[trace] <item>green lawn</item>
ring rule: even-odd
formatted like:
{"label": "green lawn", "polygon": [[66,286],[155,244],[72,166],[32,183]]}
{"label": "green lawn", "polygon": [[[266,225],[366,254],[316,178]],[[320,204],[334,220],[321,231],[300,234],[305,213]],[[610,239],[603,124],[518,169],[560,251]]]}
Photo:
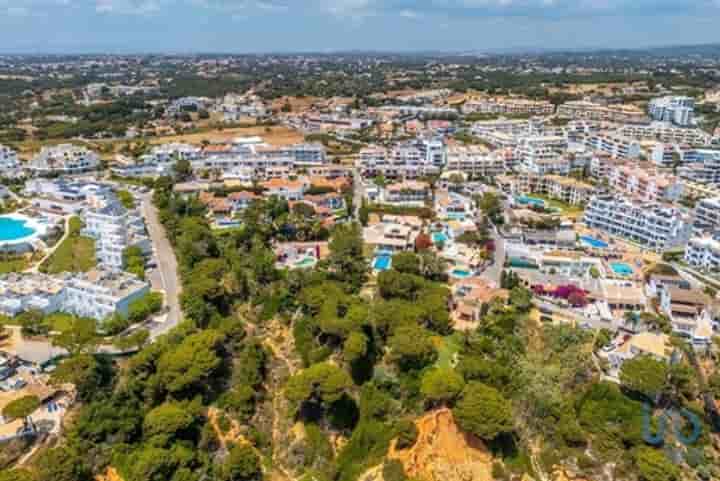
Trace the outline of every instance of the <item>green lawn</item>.
{"label": "green lawn", "polygon": [[454,368],[453,361],[455,356],[461,349],[461,333],[455,333],[448,336],[434,338],[435,344],[438,351],[438,359],[435,366],[442,368]]}
{"label": "green lawn", "polygon": [[545,201],[549,208],[554,208],[558,209],[564,214],[576,214],[584,212],[584,207],[570,204],[564,202],[544,195],[532,193],[530,197],[541,199]]}
{"label": "green lawn", "polygon": [[97,263],[95,251],[95,242],[93,239],[81,236],[80,231],[82,228],[82,224],[79,218],[74,217],[69,221],[70,234],[63,242],[54,253],[40,268],[42,272],[50,274],[55,274],[63,272],[86,272],[95,267]]}
{"label": "green lawn", "polygon": [[0,274],[5,274],[13,272],[21,272],[29,267],[29,262],[24,256],[20,257],[5,259],[0,258]]}
{"label": "green lawn", "polygon": [[44,323],[49,327],[51,331],[64,331],[69,329],[72,327],[75,317],[74,315],[58,312],[53,314],[47,315],[44,320]]}

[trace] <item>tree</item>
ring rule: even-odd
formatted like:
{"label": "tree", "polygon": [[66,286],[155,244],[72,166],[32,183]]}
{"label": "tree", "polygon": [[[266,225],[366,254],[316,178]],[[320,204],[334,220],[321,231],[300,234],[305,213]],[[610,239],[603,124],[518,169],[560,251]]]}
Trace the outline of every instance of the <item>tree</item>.
{"label": "tree", "polygon": [[41,311],[31,310],[18,314],[16,318],[21,327],[21,332],[23,336],[38,336],[45,335],[50,331],[44,320],[44,316]]}
{"label": "tree", "polygon": [[223,337],[217,330],[206,330],[187,336],[180,345],[162,355],[158,361],[157,370],[161,380],[168,391],[175,394],[186,393],[193,396],[199,390],[204,390],[212,375],[220,365],[221,361],[218,353]]}
{"label": "tree", "polygon": [[185,159],[178,159],[175,164],[173,168],[175,176],[178,181],[184,181],[192,177],[192,166],[189,160]]}
{"label": "tree", "polygon": [[415,369],[421,369],[435,361],[437,358],[437,352],[432,342],[429,331],[421,327],[414,325],[399,326],[387,343],[390,350],[391,358],[402,370],[407,371]]}
{"label": "tree", "polygon": [[634,453],[634,458],[642,480],[645,481],[674,481],[679,479],[680,471],[678,467],[666,457],[663,452],[653,448],[644,446],[636,449]]}
{"label": "tree", "polygon": [[471,382],[464,389],[460,399],[452,411],[460,427],[485,440],[492,440],[502,433],[510,432],[513,428],[511,403],[498,390],[478,382]]}
{"label": "tree", "polygon": [[86,318],[73,317],[70,322],[70,326],[62,331],[52,339],[53,345],[66,349],[72,355],[93,352],[98,342],[98,337],[96,331],[96,324],[94,319]]}
{"label": "tree", "polygon": [[432,239],[426,234],[422,233],[416,237],[415,242],[415,251],[420,252],[425,251],[431,248],[433,245]]}
{"label": "tree", "polygon": [[339,225],[333,230],[331,240],[329,246],[330,253],[326,261],[327,266],[333,278],[341,282],[348,284],[354,290],[360,289],[364,283],[366,279],[368,271],[368,265],[363,254],[363,247],[362,232],[360,226],[356,223]]}
{"label": "tree", "polygon": [[366,356],[368,348],[368,339],[366,335],[358,331],[350,333],[350,334],[345,341],[343,347],[343,357],[345,361],[351,363],[363,358]]}
{"label": "tree", "polygon": [[159,435],[164,437],[168,444],[172,443],[174,439],[187,437],[195,427],[197,419],[196,415],[188,406],[173,402],[166,402],[151,410],[145,417],[143,424],[143,433],[148,438]]}
{"label": "tree", "polygon": [[420,389],[423,396],[433,403],[442,403],[453,402],[462,391],[465,386],[464,378],[453,369],[449,368],[437,368],[426,372],[423,376]]}
{"label": "tree", "polygon": [[74,452],[68,447],[57,447],[45,451],[40,454],[35,465],[37,471],[38,479],[42,480],[65,481],[89,481],[93,479],[91,471],[83,457]]}
{"label": "tree", "polygon": [[0,472],[0,481],[39,481],[34,474],[30,471],[25,469],[19,468],[13,469],[7,469]]}
{"label": "tree", "polygon": [[623,363],[620,372],[620,380],[623,387],[632,391],[638,392],[646,397],[651,401],[655,401],[665,386],[668,376],[668,369],[667,364],[648,355],[640,355]]}
{"label": "tree", "polygon": [[150,336],[148,329],[138,329],[129,335],[115,338],[112,344],[121,351],[127,351],[133,349],[140,350],[147,342]]}
{"label": "tree", "polygon": [[289,401],[298,404],[308,401],[321,403],[326,406],[340,399],[352,385],[352,381],[348,373],[335,365],[328,363],[318,363],[296,374],[288,380],[285,394]]}
{"label": "tree", "polygon": [[20,418],[24,419],[29,417],[32,413],[40,407],[40,399],[34,395],[28,395],[9,402],[2,410],[2,415],[7,420],[20,419]]}
{"label": "tree", "polygon": [[238,444],[231,449],[228,458],[223,467],[223,479],[226,481],[248,481],[260,479],[262,472],[259,458],[251,446],[246,444]]}
{"label": "tree", "polygon": [[392,268],[401,273],[407,274],[420,275],[420,260],[418,256],[411,252],[401,252],[393,255],[392,260]]}
{"label": "tree", "polygon": [[52,383],[56,385],[65,384],[73,384],[75,387],[81,400],[86,400],[95,395],[106,380],[105,376],[100,365],[96,359],[92,354],[77,354],[63,360],[52,373],[50,379]]}

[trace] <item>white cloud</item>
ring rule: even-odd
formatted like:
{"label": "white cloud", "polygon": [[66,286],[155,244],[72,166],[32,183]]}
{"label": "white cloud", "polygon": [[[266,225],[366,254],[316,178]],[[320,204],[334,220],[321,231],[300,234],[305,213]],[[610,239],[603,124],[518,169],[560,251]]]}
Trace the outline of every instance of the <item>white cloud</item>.
{"label": "white cloud", "polygon": [[96,0],[95,7],[96,12],[100,13],[109,14],[134,15],[146,15],[159,12],[162,8],[163,0]]}

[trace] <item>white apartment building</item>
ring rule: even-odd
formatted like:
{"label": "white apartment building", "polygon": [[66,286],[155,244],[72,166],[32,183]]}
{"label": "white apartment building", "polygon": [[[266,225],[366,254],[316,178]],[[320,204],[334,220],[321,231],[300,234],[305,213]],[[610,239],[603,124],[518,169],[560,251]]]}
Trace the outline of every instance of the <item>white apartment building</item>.
{"label": "white apartment building", "polygon": [[568,145],[567,140],[561,136],[531,136],[521,138],[516,151],[520,169],[524,171],[539,174],[552,173],[567,174],[570,169],[568,160],[564,158]]}
{"label": "white apartment building", "polygon": [[150,247],[149,239],[144,235],[144,224],[141,217],[137,214],[124,208],[113,196],[103,205],[85,210],[82,217],[85,225],[81,234],[95,239],[95,245],[98,262],[110,270],[121,271],[125,266],[123,256],[123,251],[130,246],[140,247],[143,251],[148,251]]}
{"label": "white apartment building", "polygon": [[[530,119],[509,119],[502,117],[494,120],[474,122],[471,128],[471,133],[476,136],[483,137],[484,135],[497,132],[515,136],[539,134],[539,130],[532,128],[537,126],[537,123]],[[534,133],[533,130],[538,130]]]}
{"label": "white apartment building", "polygon": [[578,120],[605,121],[635,123],[642,123],[647,121],[647,117],[641,110],[634,106],[630,105],[603,105],[584,100],[579,101],[570,101],[557,107],[557,115],[562,118],[566,118]]}
{"label": "white apartment building", "polygon": [[665,201],[674,202],[679,200],[683,194],[684,188],[682,181],[673,175],[661,174],[656,172],[648,171],[636,166],[626,164],[614,166],[611,170],[608,177],[609,183],[616,190],[636,199],[646,202],[652,202]]}
{"label": "white apartment building", "polygon": [[648,125],[624,125],[617,130],[618,134],[628,137],[638,139],[650,139],[668,143],[677,143],[695,145],[709,145],[712,140],[712,136],[700,129],[696,128],[682,128],[663,122],[653,122]]}
{"label": "white apartment building", "polygon": [[447,148],[447,160],[446,169],[449,171],[456,171],[465,173],[472,177],[494,177],[505,173],[508,168],[506,161],[514,157],[512,150],[500,150],[489,152],[483,147],[479,146],[465,146],[456,145]]}
{"label": "white apartment building", "polygon": [[149,284],[128,273],[100,269],[74,275],[66,280],[65,287],[65,297],[60,310],[83,317],[88,317],[98,320],[105,320],[116,314],[127,316],[132,302],[141,298],[150,291]]}
{"label": "white apartment building", "polygon": [[463,114],[479,113],[496,114],[529,115],[552,115],[555,110],[554,105],[548,101],[537,101],[533,100],[509,97],[481,97],[483,98],[471,99],[464,103],[461,110]]}
{"label": "white apartment building", "polygon": [[33,158],[28,167],[30,171],[39,175],[58,174],[76,174],[85,172],[96,169],[99,165],[100,159],[96,153],[84,147],[67,144],[60,144],[55,146],[45,147]]}
{"label": "white apartment building", "polygon": [[639,142],[630,138],[616,134],[609,133],[605,134],[596,134],[587,138],[586,147],[608,153],[613,157],[625,159],[640,157],[641,147]]}
{"label": "white apartment building", "polygon": [[548,196],[565,202],[572,205],[579,205],[587,203],[596,189],[591,185],[569,177],[554,175],[540,175],[529,173],[521,173],[516,176],[501,176],[497,178],[497,183],[500,189],[507,194],[514,196],[519,195],[544,194]]}
{"label": "white apartment building", "polygon": [[694,224],[697,229],[707,232],[711,232],[720,231],[720,197],[716,197],[712,198],[707,198],[699,200],[695,206],[694,215],[695,220]]}
{"label": "white apartment building", "polygon": [[720,233],[716,233],[714,236],[707,234],[703,236],[690,238],[685,250],[685,261],[690,265],[699,269],[716,272],[720,270]]}
{"label": "white apartment building", "polygon": [[678,168],[678,175],[693,182],[704,184],[716,184],[720,185],[720,150],[700,149],[693,149],[683,153],[683,160],[686,164]]}
{"label": "white apartment building", "polygon": [[415,181],[405,181],[387,185],[382,191],[381,196],[381,203],[410,206],[423,206],[427,200],[431,198],[431,190],[429,184],[425,182]]}
{"label": "white apartment building", "polygon": [[9,170],[14,170],[20,167],[20,163],[16,151],[7,146],[0,144],[0,169],[2,169],[2,174]]}
{"label": "white apartment building", "polygon": [[[440,172],[443,166],[437,164],[436,151],[431,149],[424,151],[416,145],[410,144],[402,144],[389,149],[376,146],[362,149],[359,153],[356,165],[361,171],[364,176],[371,176],[382,175],[389,178],[415,178]],[[428,155],[429,151],[433,155]]]}
{"label": "white apartment building", "polygon": [[679,210],[671,207],[665,207],[655,203],[644,203],[611,196],[594,196],[586,208],[583,221],[588,226],[644,245],[654,250],[662,251],[687,243],[691,233],[691,223],[689,218]]}
{"label": "white apartment building", "polygon": [[152,148],[149,154],[144,155],[140,157],[141,163],[173,163],[178,160],[184,160],[191,161],[200,158],[202,153],[202,148],[194,145],[182,143],[167,143]]}
{"label": "white apartment building", "polygon": [[650,100],[648,107],[648,113],[654,120],[668,122],[681,126],[688,126],[693,123],[694,111],[694,98],[683,96],[668,96]]}
{"label": "white apartment building", "polygon": [[52,276],[39,273],[13,273],[0,277],[0,313],[12,317],[28,310],[37,310],[46,314],[57,312],[64,312],[103,321],[116,314],[127,316],[130,304],[149,292],[149,284],[130,274],[100,269],[80,274],[66,274],[58,276]]}

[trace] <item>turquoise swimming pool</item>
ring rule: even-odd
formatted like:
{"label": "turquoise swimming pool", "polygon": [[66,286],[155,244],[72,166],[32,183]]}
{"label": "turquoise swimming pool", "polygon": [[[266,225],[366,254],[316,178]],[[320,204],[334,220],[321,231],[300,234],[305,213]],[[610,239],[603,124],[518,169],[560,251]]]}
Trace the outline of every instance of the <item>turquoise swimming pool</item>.
{"label": "turquoise swimming pool", "polygon": [[593,237],[587,236],[580,236],[580,241],[588,247],[604,249],[610,246],[607,243],[599,239]]}
{"label": "turquoise swimming pool", "polygon": [[545,201],[541,199],[528,196],[517,196],[516,199],[517,202],[523,205],[529,205],[543,207],[545,206]]}
{"label": "turquoise swimming pool", "polygon": [[300,267],[308,267],[312,266],[316,264],[316,259],[312,257],[306,257],[301,260],[295,263],[295,266]]}
{"label": "turquoise swimming pool", "polygon": [[448,239],[447,235],[443,232],[435,232],[433,233],[432,234],[432,239],[435,244],[444,243],[446,243]]}
{"label": "turquoise swimming pool", "polygon": [[385,271],[390,269],[391,267],[392,260],[391,256],[385,255],[380,255],[374,258],[372,266],[374,270],[381,271]]}
{"label": "turquoise swimming pool", "polygon": [[27,221],[20,219],[8,217],[0,217],[0,242],[5,241],[14,241],[33,235],[36,231],[36,230],[25,225]]}
{"label": "turquoise swimming pool", "polygon": [[461,279],[469,277],[473,274],[472,273],[466,270],[460,269],[453,269],[455,270],[451,271],[451,276],[457,278],[461,278]]}
{"label": "turquoise swimming pool", "polygon": [[614,262],[609,264],[614,273],[619,276],[631,276],[634,272],[633,268],[629,264],[621,262]]}

